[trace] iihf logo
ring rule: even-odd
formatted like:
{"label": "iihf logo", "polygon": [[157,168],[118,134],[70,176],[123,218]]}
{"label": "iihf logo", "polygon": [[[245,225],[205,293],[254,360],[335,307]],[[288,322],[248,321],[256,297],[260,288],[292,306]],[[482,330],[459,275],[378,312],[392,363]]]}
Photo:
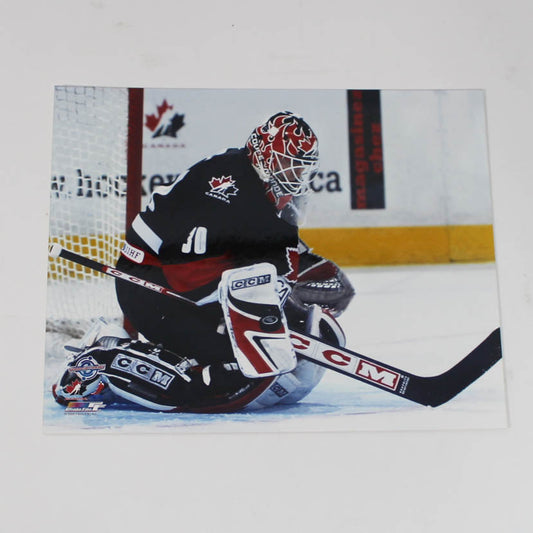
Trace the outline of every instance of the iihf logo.
{"label": "iihf logo", "polygon": [[230,202],[229,196],[236,196],[239,189],[235,186],[235,182],[232,176],[222,176],[220,177],[213,177],[209,182],[210,190],[205,193],[206,195],[217,199],[229,204]]}

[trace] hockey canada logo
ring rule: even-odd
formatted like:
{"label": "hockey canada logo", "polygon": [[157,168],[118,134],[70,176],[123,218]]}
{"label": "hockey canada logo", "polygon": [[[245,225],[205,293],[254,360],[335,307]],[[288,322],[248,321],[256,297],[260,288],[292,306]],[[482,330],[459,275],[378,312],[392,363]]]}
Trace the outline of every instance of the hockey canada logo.
{"label": "hockey canada logo", "polygon": [[145,125],[152,133],[152,138],[164,136],[175,138],[177,137],[177,133],[185,124],[184,120],[185,114],[173,113],[173,106],[168,104],[165,98],[162,104],[156,107],[157,113],[155,114],[146,115],[146,120]]}
{"label": "hockey canada logo", "polygon": [[232,176],[223,176],[221,177],[213,177],[209,182],[210,190],[205,193],[206,195],[217,199],[229,204],[230,202],[229,197],[237,195],[239,189],[235,186],[235,182]]}

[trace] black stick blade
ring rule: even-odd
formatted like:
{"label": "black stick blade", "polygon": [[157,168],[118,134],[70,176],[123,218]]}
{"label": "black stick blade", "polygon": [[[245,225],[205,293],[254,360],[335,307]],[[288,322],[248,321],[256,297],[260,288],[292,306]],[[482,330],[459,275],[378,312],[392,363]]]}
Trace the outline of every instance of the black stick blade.
{"label": "black stick blade", "polygon": [[410,375],[403,396],[418,403],[432,407],[436,407],[448,401],[466,388],[479,378],[497,362],[502,358],[502,353],[500,329],[494,331],[468,355],[449,370],[437,376],[425,377]]}

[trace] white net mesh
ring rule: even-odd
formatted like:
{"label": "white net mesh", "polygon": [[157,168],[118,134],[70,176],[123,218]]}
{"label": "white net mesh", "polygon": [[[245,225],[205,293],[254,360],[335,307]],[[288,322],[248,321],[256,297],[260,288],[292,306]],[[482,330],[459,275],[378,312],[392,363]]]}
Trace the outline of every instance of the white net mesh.
{"label": "white net mesh", "polygon": [[[125,227],[128,123],[128,90],[116,88],[74,87],[57,87],[55,93],[51,191],[50,196],[50,243],[56,242],[73,251],[112,266],[118,258]],[[95,317],[102,316],[111,321],[121,320],[121,313],[115,295],[113,280],[103,275],[61,259],[50,259],[48,271],[47,330],[67,332],[77,337],[84,332]]]}

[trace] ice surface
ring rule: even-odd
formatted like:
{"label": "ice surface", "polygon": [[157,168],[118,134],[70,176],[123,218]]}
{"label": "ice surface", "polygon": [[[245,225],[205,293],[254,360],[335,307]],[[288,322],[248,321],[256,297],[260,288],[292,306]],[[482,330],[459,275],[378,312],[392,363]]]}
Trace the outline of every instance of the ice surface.
{"label": "ice surface", "polygon": [[[260,411],[210,415],[156,413],[124,406],[111,406],[92,414],[65,414],[65,410],[53,401],[50,390],[63,365],[63,356],[58,346],[66,340],[49,335],[47,340],[44,397],[44,423],[46,432],[100,432],[145,433],[162,432],[199,433],[324,431],[474,429],[507,427],[503,364],[499,362],[476,382],[451,401],[435,409],[424,407],[344,376],[329,371],[312,393],[299,403],[291,406],[279,406]],[[496,271],[494,263],[362,268],[350,268],[347,272],[356,290],[356,296],[349,308],[340,319],[347,335],[347,347],[370,357],[419,375],[434,375],[446,370],[467,354],[493,330],[500,326]]]}

